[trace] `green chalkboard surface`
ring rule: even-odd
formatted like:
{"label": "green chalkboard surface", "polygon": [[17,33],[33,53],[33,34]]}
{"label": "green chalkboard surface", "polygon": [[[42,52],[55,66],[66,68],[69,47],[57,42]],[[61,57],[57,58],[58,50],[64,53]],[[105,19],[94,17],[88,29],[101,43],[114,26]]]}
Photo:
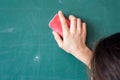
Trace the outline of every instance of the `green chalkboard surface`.
{"label": "green chalkboard surface", "polygon": [[120,0],[0,0],[0,80],[88,80],[86,70],[87,67],[81,62],[73,57],[72,55],[68,54],[59,48],[58,47],[53,37],[51,29],[48,26],[49,21],[51,20],[54,15],[59,11],[57,10],[62,10],[65,14],[67,16],[71,14],[72,14],[83,19],[83,21],[86,21],[88,26],[88,32],[87,43],[90,48],[93,48],[97,41],[101,38],[107,36],[116,32],[120,32]]}

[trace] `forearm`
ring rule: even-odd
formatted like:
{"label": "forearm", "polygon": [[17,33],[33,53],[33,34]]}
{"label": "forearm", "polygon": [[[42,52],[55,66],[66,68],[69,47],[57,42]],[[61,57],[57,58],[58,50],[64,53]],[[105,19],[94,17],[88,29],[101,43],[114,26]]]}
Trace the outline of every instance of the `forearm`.
{"label": "forearm", "polygon": [[92,51],[87,47],[82,51],[78,50],[73,53],[70,53],[79,60],[83,62],[83,63],[89,67],[90,67],[90,62],[92,54]]}

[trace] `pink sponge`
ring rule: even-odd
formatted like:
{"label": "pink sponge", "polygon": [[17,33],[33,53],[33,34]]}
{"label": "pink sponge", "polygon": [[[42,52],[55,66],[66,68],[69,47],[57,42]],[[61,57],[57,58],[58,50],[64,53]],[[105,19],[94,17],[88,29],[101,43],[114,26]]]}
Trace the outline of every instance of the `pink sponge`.
{"label": "pink sponge", "polygon": [[[59,17],[57,13],[49,23],[49,27],[56,32],[62,37],[63,35],[61,23]],[[70,21],[66,19],[66,21],[68,25],[69,28],[70,25]]]}

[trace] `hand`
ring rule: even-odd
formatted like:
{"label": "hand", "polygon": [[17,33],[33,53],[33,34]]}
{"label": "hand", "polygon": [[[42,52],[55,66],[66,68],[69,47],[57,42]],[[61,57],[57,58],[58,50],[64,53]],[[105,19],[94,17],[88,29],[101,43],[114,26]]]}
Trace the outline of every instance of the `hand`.
{"label": "hand", "polygon": [[70,29],[68,26],[66,22],[66,20],[61,10],[60,12],[59,10],[58,14],[61,22],[63,33],[63,39],[61,39],[61,38],[57,33],[53,31],[53,33],[54,37],[60,48],[61,48],[67,52],[70,53],[77,58],[87,65],[88,65],[91,57],[91,53],[90,49],[86,46],[85,41],[86,43],[86,24],[85,22],[81,22],[81,19],[79,18],[77,18],[72,15],[69,16],[70,24]]}

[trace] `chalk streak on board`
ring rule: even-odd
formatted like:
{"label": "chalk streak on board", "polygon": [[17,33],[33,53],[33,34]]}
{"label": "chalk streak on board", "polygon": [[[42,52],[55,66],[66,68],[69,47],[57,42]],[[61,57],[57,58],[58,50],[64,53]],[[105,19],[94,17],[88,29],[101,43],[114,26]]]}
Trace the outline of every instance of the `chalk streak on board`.
{"label": "chalk streak on board", "polygon": [[59,3],[62,4],[62,0],[58,0]]}
{"label": "chalk streak on board", "polygon": [[40,58],[40,55],[36,55],[33,60],[36,62],[39,62]]}
{"label": "chalk streak on board", "polygon": [[5,29],[0,31],[1,33],[8,32],[13,32],[14,30],[14,28],[12,26],[11,28]]}

